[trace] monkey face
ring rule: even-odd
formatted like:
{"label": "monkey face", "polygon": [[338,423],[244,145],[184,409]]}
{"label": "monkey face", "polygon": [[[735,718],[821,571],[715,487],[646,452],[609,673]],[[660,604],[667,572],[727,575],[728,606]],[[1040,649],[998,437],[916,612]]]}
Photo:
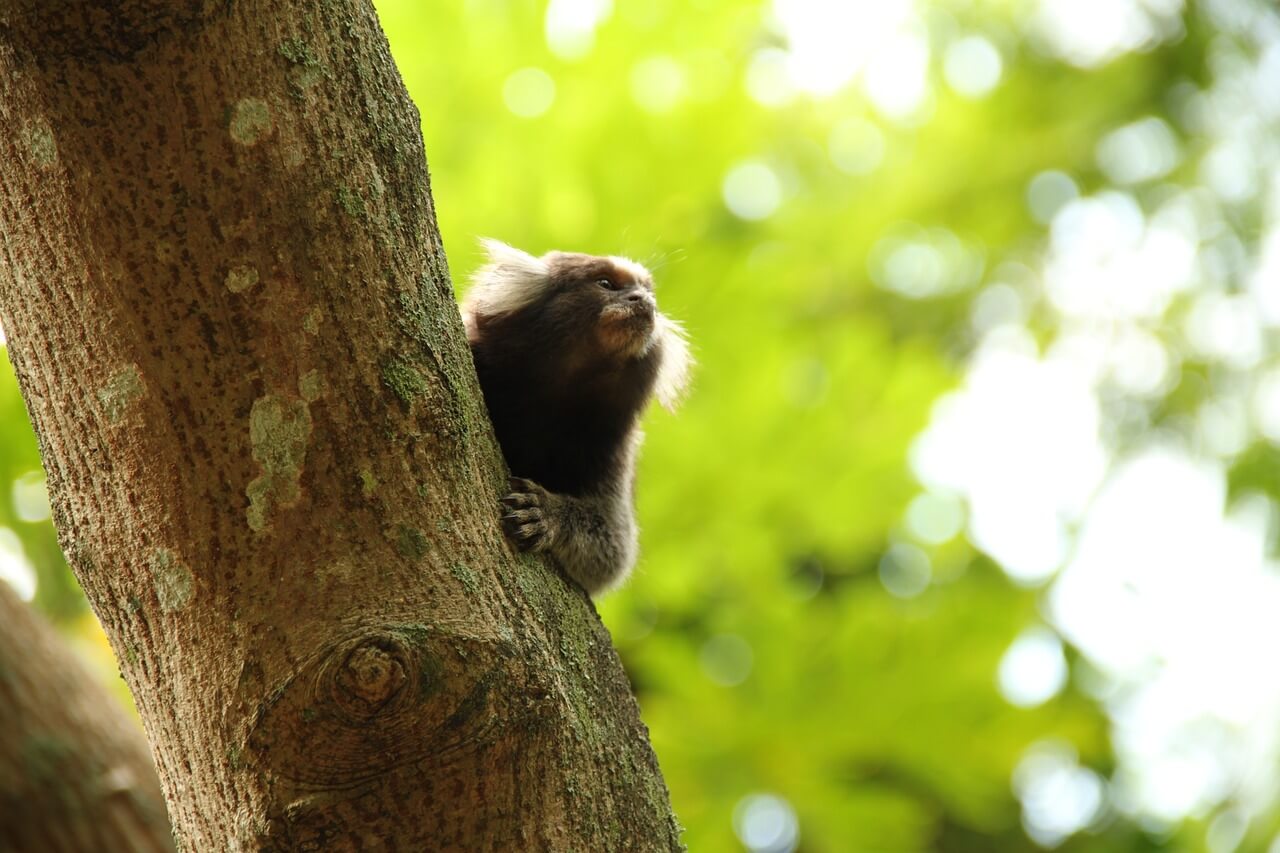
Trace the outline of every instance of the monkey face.
{"label": "monkey face", "polygon": [[658,315],[651,276],[643,267],[625,259],[566,253],[553,253],[547,257],[556,313],[565,318],[574,318],[567,324],[577,330],[580,343],[582,330],[591,329],[594,345],[605,354],[623,358],[634,358],[644,356],[655,344]]}
{"label": "monkey face", "polygon": [[655,339],[656,302],[651,292],[638,285],[614,292],[606,298],[600,312],[596,335],[604,349],[612,350],[625,357],[636,357],[644,354],[652,345]]}

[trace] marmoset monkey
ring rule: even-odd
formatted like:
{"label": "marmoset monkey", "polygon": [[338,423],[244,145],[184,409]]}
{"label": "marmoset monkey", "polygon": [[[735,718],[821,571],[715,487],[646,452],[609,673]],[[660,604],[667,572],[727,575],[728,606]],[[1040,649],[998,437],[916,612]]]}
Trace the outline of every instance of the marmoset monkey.
{"label": "marmoset monkey", "polygon": [[505,533],[522,551],[549,552],[567,574],[593,596],[623,581],[637,557],[637,533],[632,502],[635,459],[642,437],[638,421],[651,396],[672,410],[685,386],[691,357],[681,327],[657,311],[651,274],[641,265],[627,259],[555,251],[537,258],[499,242],[485,240],[489,263],[477,272],[461,310],[485,400],[504,456],[513,475],[502,521]]}

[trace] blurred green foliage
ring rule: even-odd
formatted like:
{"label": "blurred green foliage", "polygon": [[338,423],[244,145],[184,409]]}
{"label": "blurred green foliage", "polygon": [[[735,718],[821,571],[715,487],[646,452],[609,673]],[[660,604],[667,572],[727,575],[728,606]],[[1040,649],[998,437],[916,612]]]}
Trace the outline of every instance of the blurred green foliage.
{"label": "blurred green foliage", "polygon": [[[1088,687],[1090,667],[1068,648],[1071,677],[1063,691],[1033,707],[1016,707],[1001,695],[996,671],[1015,637],[1043,622],[1040,590],[1020,586],[961,537],[913,545],[903,514],[919,490],[907,456],[939,396],[957,385],[979,336],[969,318],[975,291],[1002,261],[1033,259],[1046,237],[1027,204],[1028,182],[1047,169],[1069,173],[1085,195],[1108,188],[1095,151],[1104,134],[1145,115],[1171,118],[1179,87],[1205,85],[1217,25],[1195,10],[1176,13],[1180,33],[1080,69],[1048,54],[1028,35],[1029,1],[906,3],[930,50],[923,107],[888,118],[857,84],[823,96],[752,97],[747,81],[789,42],[767,2],[642,0],[558,4],[599,20],[569,43],[549,35],[545,0],[379,0],[377,6],[403,76],[420,109],[441,225],[458,290],[480,262],[477,236],[493,236],[536,253],[556,248],[631,255],[655,269],[663,309],[687,325],[699,362],[692,395],[679,414],[653,413],[638,486],[644,555],[635,580],[601,605],[636,689],[691,850],[783,851],[1013,851],[1038,849],[1026,832],[1013,779],[1029,748],[1062,743],[1103,780],[1117,771],[1106,710]],[[969,268],[953,285],[917,299],[876,283],[877,249],[888,236],[941,233]],[[1062,849],[1084,851],[1202,850],[1211,812],[1181,823],[1143,822],[1106,800],[1084,830],[1061,841]],[[64,617],[82,608],[46,524],[21,521],[7,484],[0,491],[0,524],[17,532],[39,578],[40,605]],[[949,43],[980,33],[1003,59],[998,84],[982,97],[964,96],[943,81],[942,56]],[[37,455],[11,378],[0,380],[0,483],[10,484],[37,468]],[[1190,359],[1143,423],[1177,423],[1204,400],[1211,384]],[[1280,495],[1280,456],[1260,441],[1234,464],[1231,489]],[[735,215],[726,201],[735,170],[746,164],[749,197],[764,215]],[[922,553],[930,566],[924,585],[894,594],[892,575]],[[1040,305],[1026,324],[1041,342],[1053,338],[1058,318]],[[1245,849],[1265,849],[1260,829],[1245,838]]]}
{"label": "blurred green foliage", "polygon": [[48,614],[64,622],[86,612],[87,606],[75,580],[64,562],[51,521],[39,452],[20,392],[6,357],[0,364],[0,469],[0,560],[7,561],[10,567],[25,559],[35,577],[35,603]]}

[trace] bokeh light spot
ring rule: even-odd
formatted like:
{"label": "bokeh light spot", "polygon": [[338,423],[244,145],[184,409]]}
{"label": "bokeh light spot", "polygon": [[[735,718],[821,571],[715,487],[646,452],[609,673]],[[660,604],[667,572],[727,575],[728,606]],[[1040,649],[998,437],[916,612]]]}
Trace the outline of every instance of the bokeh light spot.
{"label": "bokeh light spot", "polygon": [[882,163],[885,151],[884,135],[875,124],[859,117],[840,120],[832,129],[829,135],[828,146],[829,156],[836,167],[850,175],[859,176],[872,172]]}
{"label": "bokeh light spot", "polygon": [[879,241],[872,251],[868,260],[873,281],[882,288],[912,299],[932,298],[969,287],[979,280],[984,269],[984,260],[980,251],[962,242],[952,231],[945,228],[920,229],[907,227]]}
{"label": "bokeh light spot", "polygon": [[986,334],[1001,326],[1019,326],[1026,320],[1027,308],[1024,298],[1014,286],[1003,282],[995,282],[982,290],[974,300],[971,310],[970,321],[976,332]]}
{"label": "bokeh light spot", "polygon": [[789,56],[786,51],[773,47],[756,50],[747,68],[745,82],[748,93],[753,100],[764,106],[774,108],[784,106],[794,100],[797,93],[788,68]]}
{"label": "bokeh light spot", "polygon": [[915,12],[913,0],[878,0],[874,2],[854,2],[832,3],[827,0],[773,0],[773,11],[788,45],[790,75],[798,88],[814,94],[829,95],[841,90],[876,55],[887,52],[893,37],[912,22]]}
{"label": "bokeh light spot", "polygon": [[1000,53],[990,40],[982,36],[968,36],[953,42],[947,49],[944,61],[944,76],[949,86],[960,95],[971,98],[980,98],[990,93],[998,84],[1002,75],[1003,65]]}
{"label": "bokeh light spot", "polygon": [[45,478],[42,472],[34,470],[26,472],[15,480],[12,487],[12,497],[14,512],[20,520],[33,523],[44,521],[52,517]]}
{"label": "bokeh light spot", "polygon": [[1068,670],[1061,642],[1055,633],[1045,628],[1032,628],[1021,634],[1005,653],[999,664],[998,681],[1002,695],[1012,704],[1019,707],[1034,707],[1044,703],[1058,694],[1066,683]]}
{"label": "bokeh light spot", "polygon": [[1041,0],[1031,21],[1032,30],[1049,52],[1070,63],[1082,67],[1098,66],[1126,52],[1152,47],[1161,40],[1172,38],[1181,33],[1181,0]]}
{"label": "bokeh light spot", "polygon": [[891,120],[902,121],[915,118],[922,112],[930,94],[928,79],[930,53],[927,39],[923,34],[904,32],[893,37],[885,47],[874,55],[866,70],[863,86],[868,97],[880,113]]}
{"label": "bokeh light spot", "polygon": [[752,853],[790,853],[797,848],[800,836],[798,820],[792,806],[784,799],[774,794],[761,793],[749,795],[738,802],[734,810],[733,823],[735,833],[743,845]]}
{"label": "bokeh light spot", "polygon": [[1096,160],[1108,179],[1117,184],[1135,184],[1167,176],[1179,164],[1181,156],[1175,135],[1167,123],[1157,117],[1147,117],[1116,130],[1101,139],[1096,148]]}
{"label": "bokeh light spot", "polygon": [[632,69],[630,80],[632,97],[640,107],[650,113],[661,114],[669,112],[679,105],[686,95],[687,81],[684,65],[670,56],[655,56],[641,61]]}
{"label": "bokeh light spot", "polygon": [[557,57],[567,60],[579,59],[590,53],[594,46],[597,27],[612,13],[612,0],[550,0],[547,6],[544,28],[548,47]]}
{"label": "bokeh light spot", "polygon": [[1024,827],[1030,837],[1043,846],[1056,846],[1068,837],[1085,828],[1092,822],[1103,806],[1105,790],[1104,783],[1094,771],[1079,765],[1074,749],[1065,742],[1049,741],[1038,743],[1029,748],[1013,774],[1014,789],[1022,804]]}
{"label": "bokeh light spot", "polygon": [[773,168],[759,161],[747,161],[734,166],[725,177],[722,188],[725,204],[732,213],[740,218],[751,221],[763,220],[774,214],[782,203],[782,184]]}
{"label": "bokeh light spot", "polygon": [[732,634],[722,634],[711,637],[703,645],[699,654],[699,659],[704,672],[710,680],[721,686],[728,687],[736,686],[744,682],[750,674],[753,666],[753,654],[750,646],[742,637]]}
{"label": "bokeh light spot", "polygon": [[553,79],[546,71],[535,67],[528,67],[513,72],[506,80],[503,87],[503,98],[508,109],[514,114],[523,118],[536,118],[546,113],[554,103],[556,95],[556,87]]}
{"label": "bokeh light spot", "polygon": [[0,527],[0,582],[8,582],[21,599],[28,601],[34,598],[37,583],[34,570],[27,558],[20,539],[14,531],[7,527]]}
{"label": "bokeh light spot", "polygon": [[894,597],[905,599],[917,597],[927,589],[932,579],[932,566],[928,555],[922,550],[914,545],[899,543],[890,547],[880,560],[878,570],[880,580],[885,589]]}
{"label": "bokeh light spot", "polygon": [[941,492],[926,492],[916,497],[908,506],[906,513],[907,527],[916,539],[927,544],[938,545],[951,540],[961,531],[964,519],[964,510],[961,502],[956,496]]}
{"label": "bokeh light spot", "polygon": [[1027,194],[1028,207],[1036,221],[1047,226],[1062,207],[1079,196],[1079,190],[1074,180],[1065,173],[1054,169],[1037,174],[1028,185]]}
{"label": "bokeh light spot", "polygon": [[1245,140],[1224,140],[1218,144],[1205,156],[1200,165],[1201,177],[1217,196],[1230,202],[1239,203],[1247,201],[1256,194],[1258,187],[1258,168],[1256,156],[1251,145]]}
{"label": "bokeh light spot", "polygon": [[1236,368],[1247,369],[1259,363],[1264,351],[1264,338],[1259,316],[1249,297],[1208,292],[1196,298],[1186,318],[1186,338],[1192,349],[1207,359],[1216,360]]}

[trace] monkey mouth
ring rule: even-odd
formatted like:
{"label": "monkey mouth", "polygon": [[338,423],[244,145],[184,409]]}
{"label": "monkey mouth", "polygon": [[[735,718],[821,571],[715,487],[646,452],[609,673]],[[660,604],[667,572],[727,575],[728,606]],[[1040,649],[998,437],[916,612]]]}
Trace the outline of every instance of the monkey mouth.
{"label": "monkey mouth", "polygon": [[620,327],[641,328],[651,328],[654,324],[656,311],[651,301],[640,300],[611,305],[605,308],[601,315],[602,322],[608,325],[615,325]]}
{"label": "monkey mouth", "polygon": [[607,306],[601,314],[601,337],[611,348],[627,354],[639,354],[648,348],[656,327],[656,312],[652,303],[647,301],[640,301]]}

